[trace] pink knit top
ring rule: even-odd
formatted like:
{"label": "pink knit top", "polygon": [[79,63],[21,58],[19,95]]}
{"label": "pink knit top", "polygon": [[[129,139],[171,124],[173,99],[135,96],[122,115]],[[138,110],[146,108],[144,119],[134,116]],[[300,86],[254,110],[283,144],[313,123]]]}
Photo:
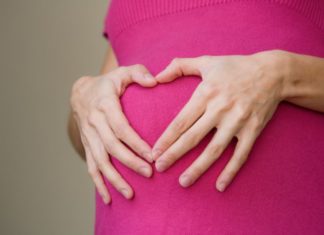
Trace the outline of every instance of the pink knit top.
{"label": "pink knit top", "polygon": [[[324,114],[283,102],[282,101],[273,117],[257,139],[247,161],[227,190],[222,193],[215,190],[215,183],[217,177],[232,155],[235,145],[234,139],[223,154],[195,184],[188,188],[182,188],[178,182],[178,177],[199,155],[210,141],[215,132],[210,132],[196,147],[187,153],[173,166],[164,173],[155,172],[151,179],[144,178],[125,167],[112,156],[111,160],[118,170],[131,185],[136,193],[132,201],[125,200],[106,180],[107,186],[112,196],[112,204],[105,206],[97,192],[96,201],[95,235],[116,234],[120,235],[153,234],[319,234],[324,234]],[[247,54],[270,49],[281,49],[320,57],[324,57],[324,0],[136,0],[112,0],[106,17],[104,31],[112,45],[120,65],[143,64],[155,75],[175,57],[193,57],[203,55],[214,55]],[[169,83],[152,88],[144,88],[135,84],[129,85],[121,99],[124,113],[135,130],[152,146],[157,139],[187,101],[201,80],[195,76],[186,76]]]}

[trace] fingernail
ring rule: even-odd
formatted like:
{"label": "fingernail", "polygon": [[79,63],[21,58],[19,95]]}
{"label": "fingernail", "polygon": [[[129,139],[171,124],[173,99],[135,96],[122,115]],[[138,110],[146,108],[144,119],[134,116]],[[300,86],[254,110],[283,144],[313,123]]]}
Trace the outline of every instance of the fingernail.
{"label": "fingernail", "polygon": [[158,157],[162,154],[162,150],[160,149],[153,149],[153,153],[152,154],[153,160],[157,160]]}
{"label": "fingernail", "polygon": [[154,79],[154,78],[151,74],[147,73],[144,75],[144,77],[145,79],[150,80]]}
{"label": "fingernail", "polygon": [[147,177],[150,177],[151,175],[151,170],[149,168],[145,166],[141,166],[139,169],[139,172],[143,175]]}
{"label": "fingernail", "polygon": [[167,165],[165,161],[161,160],[159,161],[157,161],[155,165],[156,165],[156,167],[157,171],[161,172],[165,170],[167,167]]}
{"label": "fingernail", "polygon": [[153,157],[151,152],[144,152],[143,155],[143,157],[151,163],[153,162]]}
{"label": "fingernail", "polygon": [[221,192],[223,192],[225,189],[225,185],[226,187],[225,182],[220,182],[217,187],[217,189]]}
{"label": "fingernail", "polygon": [[119,191],[123,194],[124,197],[128,199],[130,196],[130,195],[129,191],[125,188],[121,188]]}
{"label": "fingernail", "polygon": [[191,185],[192,181],[192,177],[186,174],[184,175],[182,175],[179,180],[179,181],[181,185],[181,186],[186,187],[190,185]]}

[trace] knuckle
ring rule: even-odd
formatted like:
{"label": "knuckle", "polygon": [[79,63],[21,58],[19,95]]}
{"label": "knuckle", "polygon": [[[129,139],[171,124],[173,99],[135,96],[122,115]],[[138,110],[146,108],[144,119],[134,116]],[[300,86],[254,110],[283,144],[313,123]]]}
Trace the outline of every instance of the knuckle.
{"label": "knuckle", "polygon": [[118,127],[115,131],[115,134],[118,139],[124,139],[122,138],[126,137],[126,133],[125,129],[119,128]]}
{"label": "knuckle", "polygon": [[90,80],[93,78],[89,76],[83,76],[79,78],[73,83],[71,91],[73,93],[79,93],[84,85]]}
{"label": "knuckle", "polygon": [[127,124],[126,126],[126,124],[121,122],[117,122],[115,125],[114,132],[116,137],[118,138],[122,138],[126,137]]}
{"label": "knuckle", "polygon": [[141,64],[135,64],[133,66],[132,64],[132,68],[135,70],[140,71],[142,72],[146,70],[145,66]]}
{"label": "knuckle", "polygon": [[166,152],[164,156],[164,159],[163,160],[167,162],[172,162],[178,158],[178,156],[176,155],[179,155],[171,150],[170,150]]}
{"label": "knuckle", "polygon": [[162,137],[164,138],[159,139],[159,148],[164,150],[168,148],[172,143],[170,139],[168,138]]}
{"label": "knuckle", "polygon": [[183,120],[177,119],[173,121],[171,128],[174,132],[178,133],[182,133],[186,127],[186,122]]}
{"label": "knuckle", "polygon": [[106,138],[108,139],[105,139],[104,143],[103,143],[106,150],[110,152],[115,152],[116,147],[118,143],[115,139],[116,138],[112,138],[110,135]]}
{"label": "knuckle", "polygon": [[263,119],[258,115],[253,115],[253,116],[250,126],[253,131],[258,131],[262,128],[263,124]]}
{"label": "knuckle", "polygon": [[225,98],[224,98],[222,102],[220,103],[217,111],[222,114],[226,113],[227,112],[232,109],[233,105],[233,101],[232,103],[229,99]]}
{"label": "knuckle", "polygon": [[81,86],[87,81],[92,78],[89,76],[83,76],[79,78],[73,83],[72,90],[77,89]]}
{"label": "knuckle", "polygon": [[119,188],[120,187],[121,189],[122,185],[122,180],[121,176],[115,174],[111,174],[108,179],[109,179],[109,182],[114,185],[114,186]]}
{"label": "knuckle", "polygon": [[238,105],[236,110],[237,118],[240,120],[238,121],[243,121],[248,119],[249,115],[249,113],[247,109],[247,108],[242,105]]}
{"label": "knuckle", "polygon": [[87,120],[90,126],[91,126],[95,127],[98,123],[98,118],[96,114],[94,113],[96,112],[90,112],[88,116],[87,115]]}
{"label": "knuckle", "polygon": [[200,136],[196,133],[195,133],[190,129],[182,136],[181,140],[182,138],[182,143],[188,145],[192,146],[196,146],[199,142],[200,140]]}
{"label": "knuckle", "polygon": [[217,157],[221,152],[223,147],[221,147],[223,146],[217,143],[213,143],[212,145],[211,143],[207,150],[207,155],[214,157]]}
{"label": "knuckle", "polygon": [[237,171],[233,169],[229,169],[223,174],[226,175],[226,178],[231,179],[233,179],[236,174]]}
{"label": "knuckle", "polygon": [[101,98],[97,100],[95,107],[96,105],[96,107],[99,111],[108,112],[110,110],[111,104],[111,100],[107,97],[101,97]]}
{"label": "knuckle", "polygon": [[203,166],[199,164],[200,165],[196,164],[198,165],[193,166],[191,172],[193,175],[197,177],[201,175],[201,173],[202,175],[204,171],[204,167]]}
{"label": "knuckle", "polygon": [[89,175],[93,178],[95,177],[97,173],[97,169],[94,167],[88,167],[87,171]]}
{"label": "knuckle", "polygon": [[99,168],[99,169],[103,169],[104,167],[107,163],[107,159],[106,159],[102,157],[101,157],[97,160],[97,164]]}
{"label": "knuckle", "polygon": [[197,90],[199,96],[205,98],[211,98],[215,96],[218,92],[218,89],[214,86],[209,83],[205,82],[202,82],[198,89]]}
{"label": "knuckle", "polygon": [[236,163],[237,161],[237,168],[241,167],[246,161],[247,160],[247,156],[248,155],[244,154],[238,157]]}

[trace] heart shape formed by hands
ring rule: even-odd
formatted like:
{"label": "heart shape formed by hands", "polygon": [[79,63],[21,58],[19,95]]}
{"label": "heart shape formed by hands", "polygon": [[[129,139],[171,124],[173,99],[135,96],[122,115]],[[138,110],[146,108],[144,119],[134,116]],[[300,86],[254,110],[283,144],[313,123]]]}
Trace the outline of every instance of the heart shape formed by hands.
{"label": "heart shape formed by hands", "polygon": [[[165,69],[154,77],[161,84],[173,82],[167,89],[156,87],[151,92],[151,97],[146,97],[151,104],[155,104],[153,116],[148,118],[146,125],[152,122],[151,128],[158,126],[157,122],[170,120],[170,115],[174,117],[162,134],[154,144],[152,154],[157,171],[163,172],[199,143],[213,128],[217,128],[217,132],[199,157],[180,175],[179,182],[184,188],[193,184],[222,154],[233,138],[238,139],[234,154],[217,179],[216,188],[220,191],[224,191],[246,161],[254,143],[261,131],[271,118],[282,98],[280,91],[282,90],[282,74],[273,72],[275,63],[265,63],[269,58],[273,59],[281,52],[276,51],[269,53],[260,53],[244,56],[202,56],[194,58],[178,58],[173,60]],[[164,112],[165,108],[160,106],[164,103],[171,104],[171,112]],[[162,101],[153,100],[157,98],[169,97]],[[173,95],[165,96],[164,92],[168,92]],[[137,111],[132,109],[133,115]],[[180,80],[183,82],[173,83]],[[146,100],[142,100],[144,105]],[[146,118],[137,113],[142,118]],[[151,137],[143,135],[147,138]]]}

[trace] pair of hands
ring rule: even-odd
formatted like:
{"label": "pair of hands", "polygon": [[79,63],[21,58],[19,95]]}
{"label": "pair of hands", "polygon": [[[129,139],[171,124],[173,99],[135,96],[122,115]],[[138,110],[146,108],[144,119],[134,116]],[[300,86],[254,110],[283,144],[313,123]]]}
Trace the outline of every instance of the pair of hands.
{"label": "pair of hands", "polygon": [[[81,138],[85,151],[88,171],[105,203],[109,203],[111,198],[102,178],[102,173],[114,187],[128,199],[133,198],[133,191],[131,187],[112,165],[109,159],[109,154],[114,155],[121,163],[147,178],[152,175],[152,169],[149,163],[156,161],[155,166],[159,172],[165,171],[188,151],[197,145],[208,133],[213,127],[218,129],[210,142],[201,154],[180,176],[179,183],[184,187],[190,186],[218,159],[234,136],[238,139],[233,155],[217,179],[216,188],[220,191],[224,191],[246,161],[256,139],[262,130],[271,118],[278,105],[282,101],[283,77],[280,71],[280,58],[284,52],[276,50],[246,55],[216,56],[202,56],[194,58],[176,58],[162,71],[154,77],[150,73],[143,65],[121,66],[104,75],[95,77],[82,77],[75,82],[72,88],[70,102],[74,116],[79,128]],[[200,76],[202,80],[186,104],[155,143],[152,149],[131,127],[122,111],[119,99],[130,83],[137,83],[144,87],[152,87],[160,83],[173,82],[177,77],[192,75]],[[125,145],[126,143],[138,156],[131,152]]]}

